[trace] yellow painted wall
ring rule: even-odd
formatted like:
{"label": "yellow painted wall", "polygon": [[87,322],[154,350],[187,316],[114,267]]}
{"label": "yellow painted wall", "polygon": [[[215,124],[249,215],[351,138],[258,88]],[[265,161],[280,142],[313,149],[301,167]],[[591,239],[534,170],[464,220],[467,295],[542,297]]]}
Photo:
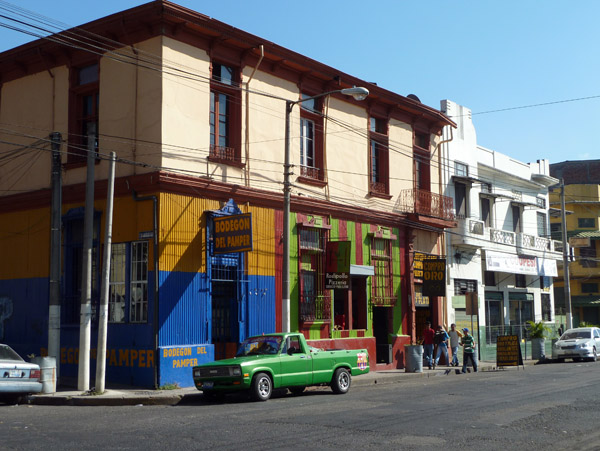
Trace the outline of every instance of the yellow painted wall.
{"label": "yellow painted wall", "polygon": [[0,255],[0,279],[5,280],[25,278],[48,277],[49,273],[50,249],[49,243],[50,235],[50,208],[43,208],[20,212],[13,212],[0,215]]}
{"label": "yellow painted wall", "polygon": [[[209,200],[175,194],[160,194],[160,216],[159,223],[161,247],[159,259],[160,271],[206,272],[206,247],[205,238],[207,211],[220,209],[222,205],[216,201]],[[274,212],[270,209],[240,205],[241,211],[252,213],[253,229],[253,251],[248,252],[248,274],[253,275],[264,275],[275,276],[274,248],[275,244],[274,219]]]}

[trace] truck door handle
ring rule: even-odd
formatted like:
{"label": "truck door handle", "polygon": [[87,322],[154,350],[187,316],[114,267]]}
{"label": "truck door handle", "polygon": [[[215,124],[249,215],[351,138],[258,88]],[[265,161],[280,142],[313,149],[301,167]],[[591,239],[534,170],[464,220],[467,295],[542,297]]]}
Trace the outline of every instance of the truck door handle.
{"label": "truck door handle", "polygon": [[301,355],[300,358],[303,359],[307,357],[305,355]]}

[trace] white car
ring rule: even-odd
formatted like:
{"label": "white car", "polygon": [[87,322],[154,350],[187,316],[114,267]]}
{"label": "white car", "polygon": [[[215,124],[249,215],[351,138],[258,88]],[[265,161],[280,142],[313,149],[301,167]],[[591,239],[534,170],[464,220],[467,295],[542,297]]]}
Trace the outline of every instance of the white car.
{"label": "white car", "polygon": [[574,361],[581,361],[583,358],[591,361],[596,361],[598,352],[600,349],[600,329],[595,327],[583,327],[579,328],[568,329],[553,346],[552,353],[552,358],[561,362],[570,357]]}
{"label": "white car", "polygon": [[42,384],[40,381],[40,368],[37,364],[26,362],[11,348],[8,345],[0,344],[0,402],[15,404],[19,403],[23,396],[32,393],[38,393],[42,391]]}

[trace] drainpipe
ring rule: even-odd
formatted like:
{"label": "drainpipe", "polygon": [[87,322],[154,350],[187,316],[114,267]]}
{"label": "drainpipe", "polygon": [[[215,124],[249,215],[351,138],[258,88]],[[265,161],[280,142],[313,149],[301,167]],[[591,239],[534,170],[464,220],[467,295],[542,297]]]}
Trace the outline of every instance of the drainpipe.
{"label": "drainpipe", "polygon": [[155,278],[154,283],[155,287],[154,302],[154,315],[153,326],[155,355],[154,364],[154,387],[158,388],[158,324],[159,302],[159,276],[158,253],[158,231],[157,206],[158,200],[157,196],[148,196],[138,197],[136,192],[132,189],[132,198],[137,202],[153,200],[153,227],[154,249],[154,268]]}
{"label": "drainpipe", "polygon": [[[441,176],[446,172],[449,172],[449,151],[444,152],[442,150],[442,144],[446,144],[453,140],[453,130],[451,126],[449,126],[450,130],[450,137],[437,143],[434,153],[439,150],[439,171],[438,175],[439,183],[439,193],[441,197],[445,184],[449,182],[449,177],[444,177],[445,183]],[[447,295],[447,287],[446,290],[446,296],[444,296],[443,314],[442,323],[444,326],[448,326]],[[448,254],[448,244],[446,238],[446,233],[443,233],[441,237],[441,247],[447,256]],[[445,171],[441,170],[444,163],[444,159],[446,160],[448,166]],[[443,152],[444,158],[440,158]],[[449,268],[447,264],[445,268]]]}
{"label": "drainpipe", "polygon": [[249,85],[262,61],[264,57],[264,47],[261,43],[259,46],[260,53],[260,57],[258,61],[246,83],[246,94],[245,105],[246,109],[245,122],[245,182],[246,186],[250,186],[250,146],[249,107]]}

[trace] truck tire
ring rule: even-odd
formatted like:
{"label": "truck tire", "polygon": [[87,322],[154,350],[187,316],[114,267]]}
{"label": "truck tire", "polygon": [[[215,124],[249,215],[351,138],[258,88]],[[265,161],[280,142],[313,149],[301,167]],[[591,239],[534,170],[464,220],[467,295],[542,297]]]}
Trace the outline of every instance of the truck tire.
{"label": "truck tire", "polygon": [[331,386],[332,390],[335,394],[344,394],[348,392],[350,388],[351,384],[351,376],[346,368],[338,368],[335,372],[331,382]]}
{"label": "truck tire", "polygon": [[268,374],[264,373],[258,373],[253,377],[252,385],[250,390],[251,398],[256,401],[267,401],[271,397],[273,389],[272,381]]}

